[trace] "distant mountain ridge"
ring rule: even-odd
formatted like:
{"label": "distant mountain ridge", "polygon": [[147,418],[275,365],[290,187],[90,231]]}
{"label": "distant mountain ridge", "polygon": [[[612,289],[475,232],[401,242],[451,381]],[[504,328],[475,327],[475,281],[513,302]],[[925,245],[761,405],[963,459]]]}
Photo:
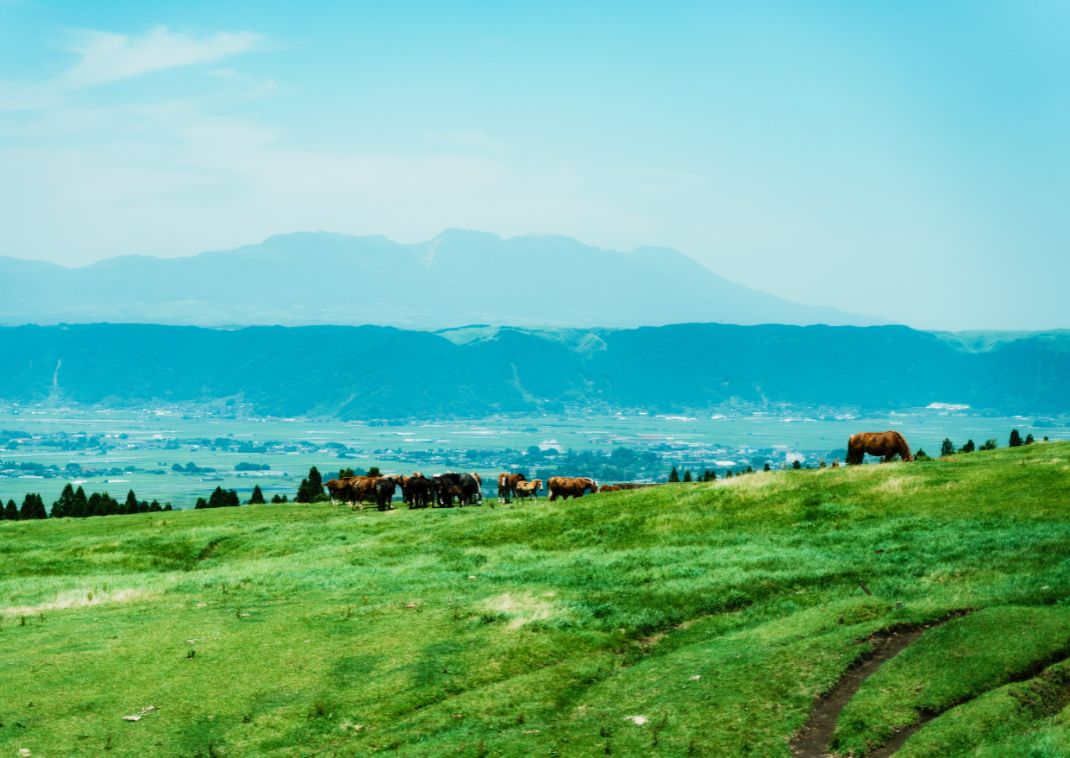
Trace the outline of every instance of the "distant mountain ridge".
{"label": "distant mountain ridge", "polygon": [[381,236],[356,237],[321,232],[278,235],[256,245],[180,258],[123,256],[72,269],[55,264],[0,257],[0,324],[117,322],[217,326],[263,325],[374,324],[433,330],[475,323],[524,326],[625,327],[691,322],[869,325],[881,321],[824,307],[800,305],[728,281],[675,250],[645,246],[626,253],[591,247],[565,236],[533,235],[505,239],[485,232],[450,230],[420,244],[399,244]]}
{"label": "distant mountain ridge", "polygon": [[54,403],[100,404],[116,407],[148,407],[182,403],[230,405],[258,415],[330,417],[340,419],[475,418],[497,414],[629,409],[668,413],[730,407],[774,409],[783,406],[883,412],[925,406],[934,402],[967,404],[978,410],[1004,414],[1068,414],[1070,403],[1064,380],[1070,375],[1070,332],[1049,332],[992,340],[986,348],[971,340],[899,327],[757,326],[690,324],[632,329],[544,330],[482,327],[434,333],[383,327],[250,327],[234,330],[168,326],[99,324],[93,325],[0,327],[0,402],[27,405]]}

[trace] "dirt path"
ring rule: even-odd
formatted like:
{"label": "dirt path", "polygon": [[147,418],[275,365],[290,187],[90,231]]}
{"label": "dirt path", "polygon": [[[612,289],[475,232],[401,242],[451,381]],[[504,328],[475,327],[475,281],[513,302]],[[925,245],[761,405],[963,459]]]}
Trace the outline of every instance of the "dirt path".
{"label": "dirt path", "polygon": [[[825,758],[830,755],[828,746],[834,732],[839,714],[855,694],[865,679],[878,670],[881,666],[919,638],[924,632],[966,613],[958,612],[925,625],[909,627],[894,627],[874,634],[868,640],[872,646],[870,653],[850,666],[831,691],[817,700],[807,722],[791,741],[792,754],[797,758]],[[903,730],[892,737],[890,741],[871,754],[873,758],[892,755],[914,731],[922,725],[930,716],[914,727]]]}

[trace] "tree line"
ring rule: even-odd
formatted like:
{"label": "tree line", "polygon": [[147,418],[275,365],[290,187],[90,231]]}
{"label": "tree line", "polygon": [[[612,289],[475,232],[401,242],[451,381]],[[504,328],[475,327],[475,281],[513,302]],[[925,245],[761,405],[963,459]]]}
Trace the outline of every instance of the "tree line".
{"label": "tree line", "polygon": [[117,501],[106,492],[87,494],[81,486],[74,488],[72,484],[68,483],[57,500],[52,503],[50,510],[46,509],[43,499],[39,493],[26,493],[20,508],[12,498],[0,511],[0,519],[9,520],[26,520],[51,518],[82,518],[111,515],[124,515],[140,513],[170,511],[174,509],[170,503],[160,504],[157,500],[147,501],[138,499],[133,490],[129,490],[124,502]]}
{"label": "tree line", "polygon": [[[945,438],[941,445],[939,456],[946,457],[957,454],[966,454],[979,450],[983,451],[994,450],[998,448],[998,441],[994,438],[989,438],[978,447],[972,439],[968,439],[961,447],[957,447],[950,438]],[[1017,429],[1011,429],[1008,441],[1008,447],[1017,447],[1035,444],[1034,434],[1029,433],[1023,438]],[[923,449],[919,448],[914,457],[919,460],[932,460]],[[1045,436],[1042,441],[1048,442],[1049,438]]]}

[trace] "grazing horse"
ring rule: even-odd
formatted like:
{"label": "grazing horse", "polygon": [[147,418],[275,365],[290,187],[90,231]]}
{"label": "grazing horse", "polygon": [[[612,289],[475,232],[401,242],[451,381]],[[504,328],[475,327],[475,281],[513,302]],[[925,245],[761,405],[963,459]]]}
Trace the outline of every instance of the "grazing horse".
{"label": "grazing horse", "polygon": [[865,453],[883,458],[882,462],[891,462],[897,454],[905,461],[913,461],[909,445],[903,435],[896,431],[887,431],[883,432],[864,432],[855,434],[850,437],[847,450],[846,463],[850,465],[862,464]]}
{"label": "grazing horse", "polygon": [[520,500],[527,500],[529,497],[537,500],[538,491],[542,488],[543,484],[542,479],[536,479],[531,481],[522,480],[516,484],[515,493],[516,497]]}
{"label": "grazing horse", "polygon": [[517,496],[518,492],[517,487],[518,483],[526,481],[526,477],[522,474],[501,473],[498,477],[498,501],[502,503],[509,503],[512,497]]}
{"label": "grazing horse", "polygon": [[553,477],[549,479],[548,486],[551,501],[555,501],[559,496],[565,499],[582,497],[588,489],[593,494],[598,492],[598,485],[593,479],[587,478],[559,477]]}
{"label": "grazing horse", "polygon": [[622,491],[622,487],[618,485],[603,485],[597,490],[601,493],[609,492]]}

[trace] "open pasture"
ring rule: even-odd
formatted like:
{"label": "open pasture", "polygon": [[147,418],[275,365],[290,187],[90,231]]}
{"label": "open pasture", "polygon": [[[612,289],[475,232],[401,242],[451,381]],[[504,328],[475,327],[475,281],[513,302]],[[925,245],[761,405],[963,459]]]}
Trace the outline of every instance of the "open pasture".
{"label": "open pasture", "polygon": [[604,494],[567,502],[425,511],[359,512],[327,504],[250,507],[78,520],[0,523],[0,680],[0,751],[38,755],[412,755],[739,755],[786,756],[815,705],[886,631],[935,624],[870,675],[832,721],[831,747],[842,754],[871,755],[910,724],[926,723],[902,745],[902,755],[1065,755],[1070,749],[1070,678],[1064,673],[1070,646],[1070,443],[1051,443],[922,463],[756,474],[727,481]]}

